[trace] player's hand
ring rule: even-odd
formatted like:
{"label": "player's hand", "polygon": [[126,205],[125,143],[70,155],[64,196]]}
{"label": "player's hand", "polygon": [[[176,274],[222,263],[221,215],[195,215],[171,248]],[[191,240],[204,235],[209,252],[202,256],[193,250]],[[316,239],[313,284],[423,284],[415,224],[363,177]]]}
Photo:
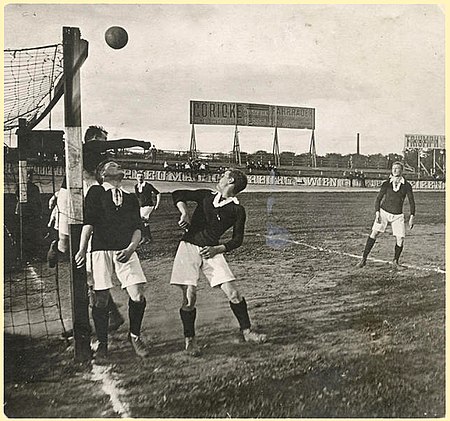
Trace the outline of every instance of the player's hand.
{"label": "player's hand", "polygon": [[80,250],[76,253],[75,258],[75,260],[77,268],[80,268],[84,266],[86,261],[86,252],[81,250]]}
{"label": "player's hand", "polygon": [[51,195],[53,196],[49,199],[48,206],[49,209],[52,210],[56,203],[57,197],[55,195]]}
{"label": "player's hand", "polygon": [[201,256],[206,259],[211,258],[218,254],[218,249],[214,246],[205,246],[201,248],[200,253]]}
{"label": "player's hand", "polygon": [[412,229],[413,229],[414,225],[414,215],[410,215],[409,222],[409,228]]}
{"label": "player's hand", "polygon": [[189,215],[185,214],[182,214],[178,223],[178,225],[182,228],[186,230],[189,228],[190,224],[190,219]]}
{"label": "player's hand", "polygon": [[116,252],[116,256],[118,261],[122,263],[126,263],[130,258],[133,253],[133,251],[127,248],[127,249],[120,250]]}
{"label": "player's hand", "polygon": [[381,224],[381,220],[380,213],[379,211],[376,211],[376,217],[375,219],[377,224]]}

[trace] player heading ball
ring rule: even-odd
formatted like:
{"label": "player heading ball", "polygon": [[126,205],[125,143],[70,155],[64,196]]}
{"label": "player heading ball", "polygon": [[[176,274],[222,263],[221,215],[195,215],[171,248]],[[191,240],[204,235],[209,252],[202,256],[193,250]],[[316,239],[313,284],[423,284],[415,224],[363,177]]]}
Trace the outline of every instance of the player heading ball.
{"label": "player heading ball", "polygon": [[[185,349],[188,354],[194,356],[201,355],[195,340],[196,298],[197,283],[202,270],[212,287],[220,287],[229,300],[231,309],[238,321],[243,341],[260,343],[266,341],[266,335],[252,331],[246,302],[237,289],[235,283],[235,278],[222,254],[240,247],[243,241],[246,216],[245,210],[236,197],[247,185],[247,178],[244,173],[236,169],[229,169],[223,174],[216,187],[216,192],[208,189],[190,190],[178,190],[173,192],[173,201],[181,214],[178,225],[186,231],[181,240],[175,258],[170,283],[179,286],[182,292],[182,302],[180,313],[185,339]],[[218,244],[221,237],[231,226],[233,230],[232,239],[222,244]],[[197,204],[191,218],[188,211],[187,202],[196,202]]]}

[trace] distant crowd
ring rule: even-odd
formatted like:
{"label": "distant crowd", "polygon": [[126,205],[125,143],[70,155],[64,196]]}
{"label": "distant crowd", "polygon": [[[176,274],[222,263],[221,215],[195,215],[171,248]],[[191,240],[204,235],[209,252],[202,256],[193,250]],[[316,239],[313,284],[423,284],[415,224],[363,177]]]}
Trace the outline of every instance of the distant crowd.
{"label": "distant crowd", "polygon": [[203,160],[195,159],[189,159],[184,162],[176,162],[171,164],[164,160],[163,166],[164,170],[169,171],[179,171],[189,173],[193,175],[196,174],[207,174],[210,172],[210,168],[208,162]]}

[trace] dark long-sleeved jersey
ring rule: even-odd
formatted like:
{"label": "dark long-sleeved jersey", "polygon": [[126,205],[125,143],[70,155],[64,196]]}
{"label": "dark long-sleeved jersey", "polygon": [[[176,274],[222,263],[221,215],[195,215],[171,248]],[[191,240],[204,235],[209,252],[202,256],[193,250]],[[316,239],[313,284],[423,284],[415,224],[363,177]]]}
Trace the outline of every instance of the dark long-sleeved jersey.
{"label": "dark long-sleeved jersey", "polygon": [[141,222],[139,210],[139,205],[135,195],[123,191],[123,202],[121,206],[116,206],[112,199],[112,190],[106,191],[101,185],[94,185],[89,190],[85,199],[84,224],[93,226],[92,245],[92,251],[105,250],[122,250],[129,246],[133,234],[136,229],[141,229]]}
{"label": "dark long-sleeved jersey", "polygon": [[400,186],[399,190],[395,192],[391,182],[387,180],[382,185],[379,193],[376,199],[375,204],[375,210],[379,212],[380,207],[386,211],[392,214],[399,214],[403,213],[403,207],[404,201],[407,195],[410,208],[410,214],[415,216],[415,204],[414,197],[411,184],[405,180],[405,183]]}
{"label": "dark long-sleeved jersey", "polygon": [[196,202],[197,206],[194,211],[191,220],[191,224],[187,232],[183,235],[182,240],[201,247],[206,246],[217,246],[221,237],[229,228],[233,227],[233,234],[231,239],[224,244],[227,251],[238,248],[243,242],[246,214],[243,206],[232,202],[220,207],[214,207],[213,201],[217,193],[207,189],[200,189],[198,190],[178,190],[173,192],[173,201],[175,205],[179,202]]}

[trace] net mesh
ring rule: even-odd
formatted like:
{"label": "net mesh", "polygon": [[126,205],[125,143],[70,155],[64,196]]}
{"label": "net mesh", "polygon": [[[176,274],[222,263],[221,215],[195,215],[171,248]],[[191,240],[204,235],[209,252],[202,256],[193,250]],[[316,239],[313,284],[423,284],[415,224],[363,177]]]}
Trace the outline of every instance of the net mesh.
{"label": "net mesh", "polygon": [[[27,206],[34,206],[32,214],[19,209],[17,194],[19,186],[18,165],[11,163],[6,163],[4,170],[4,326],[5,332],[36,337],[47,337],[66,334],[71,325],[70,278],[68,263],[62,263],[53,268],[49,268],[46,259],[46,253],[51,241],[55,237],[55,233],[47,224],[49,217],[48,200],[52,195],[58,183],[54,175],[41,175],[39,171],[35,171],[33,181],[37,194],[33,197],[30,192],[30,186],[26,186],[27,182],[23,183],[29,194]],[[41,212],[37,210],[40,206]]]}
{"label": "net mesh", "polygon": [[37,119],[50,103],[54,88],[63,75],[63,48],[62,43],[48,46],[26,49],[4,50],[4,131],[10,131],[18,127],[18,119],[22,118],[30,122]]}

